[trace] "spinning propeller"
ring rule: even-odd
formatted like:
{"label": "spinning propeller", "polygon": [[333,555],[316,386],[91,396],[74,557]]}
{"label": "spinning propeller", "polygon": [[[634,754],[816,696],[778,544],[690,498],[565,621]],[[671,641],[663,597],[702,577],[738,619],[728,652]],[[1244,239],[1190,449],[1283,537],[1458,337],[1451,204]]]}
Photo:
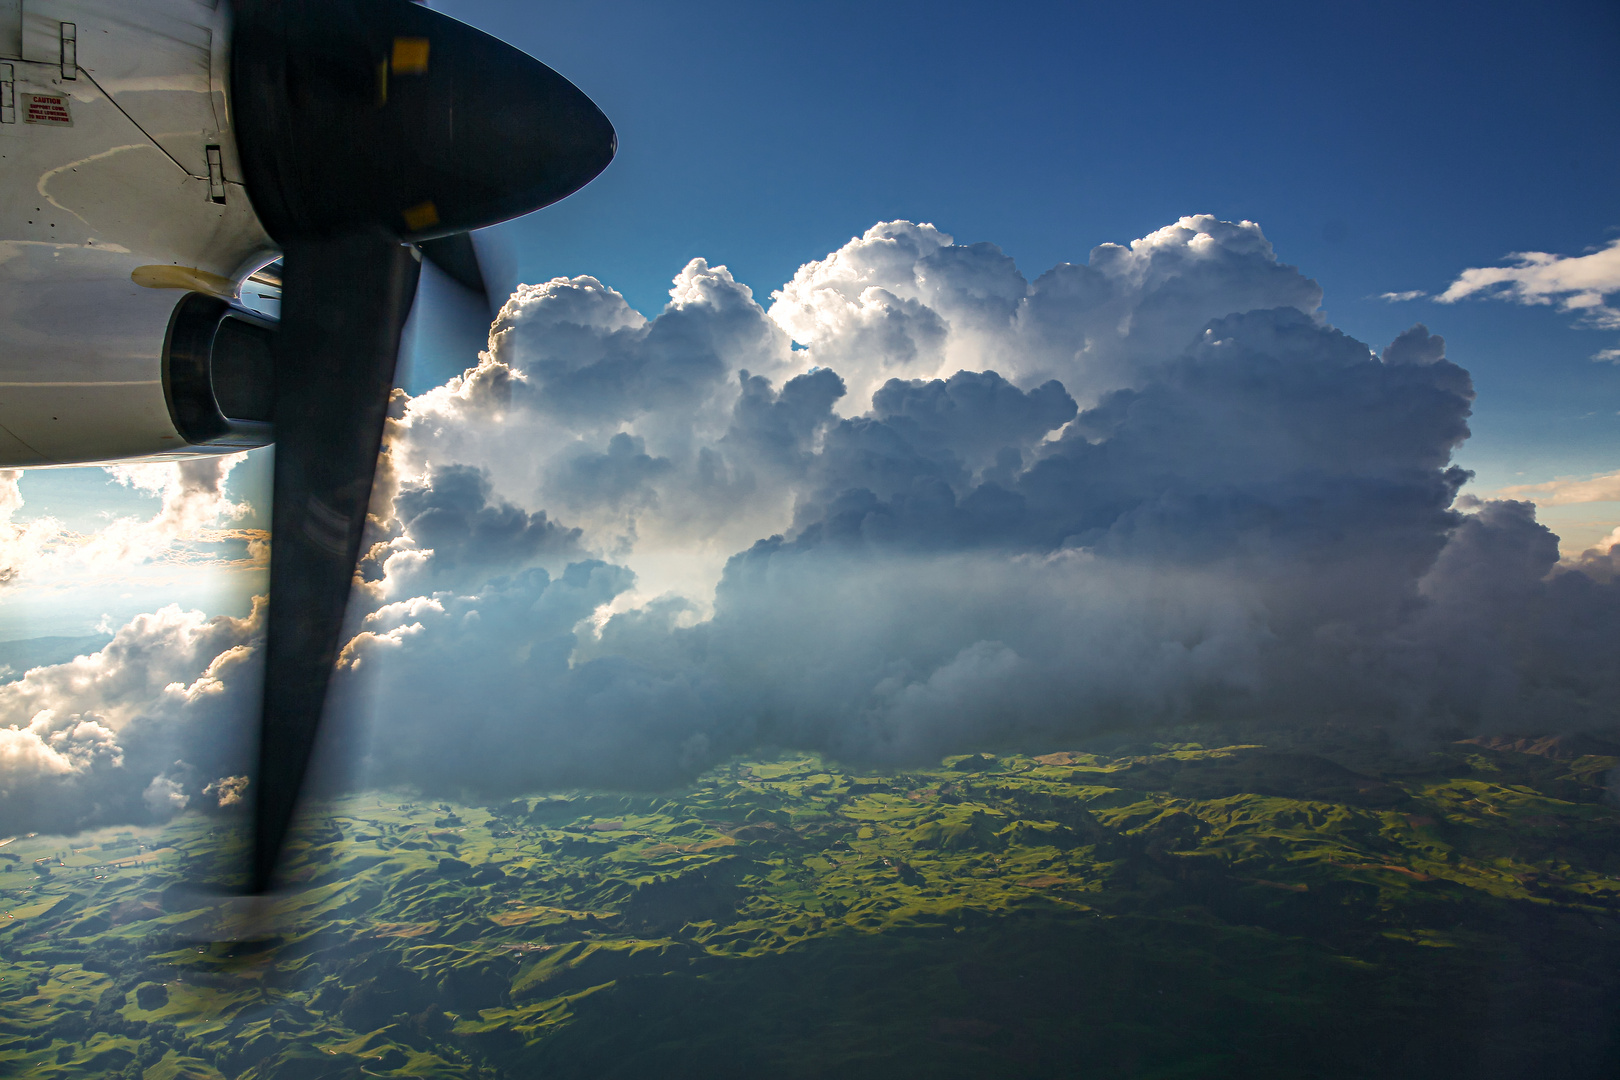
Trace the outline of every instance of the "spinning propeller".
{"label": "spinning propeller", "polygon": [[600,173],[616,153],[616,136],[607,118],[581,91],[548,67],[489,35],[406,0],[235,0],[230,99],[247,194],[267,231],[283,250],[281,320],[275,343],[273,536],[263,708],[257,769],[250,888],[256,894],[270,888],[314,747],[360,547],[401,336],[421,271],[414,246],[462,285],[486,293],[468,231],[538,209],[573,193]]}

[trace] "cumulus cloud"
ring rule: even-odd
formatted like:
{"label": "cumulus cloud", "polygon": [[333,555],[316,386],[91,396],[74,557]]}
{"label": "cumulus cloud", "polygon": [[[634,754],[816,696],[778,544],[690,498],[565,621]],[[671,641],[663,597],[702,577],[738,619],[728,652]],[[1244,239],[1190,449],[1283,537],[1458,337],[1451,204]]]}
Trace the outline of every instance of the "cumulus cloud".
{"label": "cumulus cloud", "polygon": [[213,617],[171,606],[136,618],[119,629],[103,649],[62,664],[32,669],[19,680],[0,687],[0,817],[11,829],[67,831],[113,821],[162,819],[185,807],[193,791],[221,775],[241,773],[251,732],[248,721],[256,704],[258,665],[253,644],[262,633],[263,602],[247,618]]}
{"label": "cumulus cloud", "polygon": [[[1459,571],[1504,555],[1476,532],[1496,511],[1454,505],[1467,474],[1450,463],[1466,435],[1473,386],[1421,323],[1376,353],[1321,321],[1319,287],[1277,258],[1258,226],[1192,216],[1129,245],[1108,245],[1030,281],[992,244],[959,245],[934,226],[886,222],[799,271],[764,310],[723,269],[695,260],[676,280],[665,312],[646,321],[588,277],[524,287],[505,308],[480,366],[401,410],[391,450],[407,491],[431,488],[447,441],[505,497],[551,514],[595,560],[534,556],[508,563],[511,573],[429,592],[392,571],[376,581],[377,603],[344,660],[374,702],[379,737],[366,751],[379,779],[424,783],[418,759],[433,759],[438,783],[517,789],[538,783],[657,784],[760,742],[821,748],[854,757],[897,762],[965,748],[1055,739],[1103,723],[1149,724],[1201,715],[1311,713],[1435,726],[1508,722],[1519,698],[1435,690],[1442,613],[1456,613],[1472,581]],[[1503,602],[1475,628],[1513,656],[1506,669],[1534,664]],[[1557,563],[1520,559],[1491,570],[1534,591]],[[1578,692],[1536,723],[1591,721]],[[495,761],[464,746],[526,747]]]}
{"label": "cumulus cloud", "polygon": [[185,809],[190,800],[179,780],[169,776],[158,776],[153,778],[141,797],[155,820],[167,820]]}
{"label": "cumulus cloud", "polygon": [[1380,294],[1378,298],[1391,303],[1408,302],[1425,297],[1429,294],[1423,290],[1406,290],[1404,291],[1393,291]]}
{"label": "cumulus cloud", "polygon": [[[1552,729],[1613,721],[1620,691],[1605,652],[1620,635],[1613,549],[1565,562],[1528,502],[1458,499],[1468,475],[1451,458],[1467,436],[1473,386],[1438,336],[1419,323],[1378,353],[1323,322],[1319,287],[1277,257],[1258,225],[1196,216],[1029,279],[993,244],[959,244],[933,225],[885,222],[802,269],[763,306],[724,268],[695,259],[675,277],[665,309],[648,319],[589,276],[522,286],[504,306],[478,363],[436,390],[396,401],[373,505],[373,532],[337,684],[338,699],[372,716],[340,744],[372,781],[495,795],[561,784],[657,787],[762,743],[824,750],[855,760],[904,763],[972,749],[1049,747],[1090,731],[1220,717],[1380,724],[1409,732]],[[0,693],[10,807],[77,820],[227,804],[241,797],[238,734],[252,713],[256,619],[212,621],[172,609],[127,625],[98,657],[33,672]]]}
{"label": "cumulus cloud", "polygon": [[[792,494],[782,485],[783,445],[761,454],[758,439],[772,437],[743,414],[804,369],[788,338],[728,271],[695,258],[675,279],[665,311],[651,321],[631,309],[620,294],[588,276],[523,286],[504,305],[491,331],[489,351],[465,374],[409,402],[390,426],[390,477],[424,498],[453,473],[434,474],[444,464],[477,469],[488,483],[489,497],[550,513],[546,520],[569,533],[578,549],[636,557],[645,592],[711,589],[727,556],[786,521]],[[803,387],[781,388],[789,402],[775,412],[791,437],[809,439],[815,434],[785,413],[805,406]],[[561,534],[527,555],[553,570],[561,570],[569,546]],[[376,501],[388,517],[389,492]],[[381,598],[402,594],[389,583]]]}
{"label": "cumulus cloud", "polygon": [[[1494,297],[1528,305],[1556,305],[1560,310],[1580,315],[1580,323],[1600,329],[1620,329],[1620,309],[1607,302],[1609,296],[1620,292],[1620,238],[1603,248],[1577,257],[1541,252],[1524,252],[1508,255],[1511,265],[1465,269],[1447,289],[1434,298],[1440,303],[1451,303],[1474,296]],[[1620,350],[1602,350],[1594,359],[1620,362]]]}
{"label": "cumulus cloud", "polygon": [[143,531],[168,539],[191,535],[220,518],[234,518],[246,512],[247,506],[230,502],[225,493],[225,481],[232,469],[244,459],[244,454],[191,459],[177,462],[106,467],[106,472],[119,483],[161,497],[162,505],[158,515],[142,524]]}
{"label": "cumulus cloud", "polygon": [[890,378],[944,378],[958,370],[993,370],[1020,384],[1060,378],[1068,392],[1085,402],[1104,390],[1131,383],[1143,369],[1178,353],[1209,319],[1240,311],[1288,306],[1313,316],[1321,304],[1321,287],[1279,260],[1258,225],[1195,214],[1131,243],[1099,245],[1084,264],[1063,263],[1029,283],[1010,258],[992,244],[955,245],[952,237],[931,226],[896,221],[877,225],[824,259],[806,264],[774,296],[769,316],[807,350],[811,362],[836,369],[849,386],[849,414],[863,412],[872,393]]}
{"label": "cumulus cloud", "polygon": [[248,778],[244,774],[220,778],[202,787],[201,791],[202,797],[213,799],[219,808],[225,808],[241,803],[245,796],[248,786]]}
{"label": "cumulus cloud", "polygon": [[51,553],[59,549],[69,534],[58,520],[47,516],[20,523],[13,520],[25,503],[19,485],[23,473],[19,470],[0,471],[0,587],[9,585],[40,567]]}

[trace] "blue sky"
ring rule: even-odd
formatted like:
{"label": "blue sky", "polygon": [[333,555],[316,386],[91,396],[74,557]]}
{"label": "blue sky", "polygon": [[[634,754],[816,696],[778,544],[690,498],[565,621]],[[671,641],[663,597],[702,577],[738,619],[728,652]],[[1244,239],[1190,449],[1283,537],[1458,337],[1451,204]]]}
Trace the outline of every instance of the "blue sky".
{"label": "blue sky", "polygon": [[[1478,473],[1478,491],[1620,469],[1620,365],[1590,361],[1620,333],[1579,327],[1570,313],[1491,300],[1384,302],[1382,292],[1444,289],[1464,268],[1497,265],[1515,250],[1579,255],[1619,237],[1620,10],[1610,3],[1368,5],[1024,4],[1013,13],[984,4],[516,3],[503,0],[437,0],[435,6],[516,44],[572,78],[604,108],[620,132],[620,156],[606,174],[568,201],[499,230],[494,255],[509,283],[594,274],[651,317],[664,305],[671,276],[695,255],[726,265],[764,301],[804,262],[822,257],[879,220],[932,222],[964,242],[996,242],[1031,279],[1059,261],[1083,262],[1094,244],[1131,241],[1193,212],[1260,222],[1281,257],[1323,285],[1328,320],[1378,349],[1420,319],[1447,340],[1449,357],[1471,371],[1479,394],[1461,462]],[[218,610],[243,608],[252,575],[223,582],[181,567],[155,568],[129,590],[21,589],[0,602],[0,639],[62,632],[147,609],[158,595]],[[92,469],[28,473],[22,520],[48,513],[85,532],[112,515],[150,515],[155,500]],[[414,364],[413,389],[426,388],[471,361],[472,346],[429,321]],[[1620,503],[1546,506],[1541,515],[1578,547],[1620,522]],[[264,509],[269,458],[258,453],[231,476],[232,492]]]}

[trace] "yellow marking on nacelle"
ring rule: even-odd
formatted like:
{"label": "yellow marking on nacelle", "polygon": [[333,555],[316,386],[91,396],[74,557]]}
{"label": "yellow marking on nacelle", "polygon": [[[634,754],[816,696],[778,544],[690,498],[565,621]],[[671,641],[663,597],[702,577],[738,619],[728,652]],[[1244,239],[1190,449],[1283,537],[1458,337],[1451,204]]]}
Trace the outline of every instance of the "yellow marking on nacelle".
{"label": "yellow marking on nacelle", "polygon": [[227,300],[235,298],[237,285],[230,279],[198,268],[163,264],[137,266],[131,273],[131,280],[139,286],[156,289],[184,289],[216,296]]}

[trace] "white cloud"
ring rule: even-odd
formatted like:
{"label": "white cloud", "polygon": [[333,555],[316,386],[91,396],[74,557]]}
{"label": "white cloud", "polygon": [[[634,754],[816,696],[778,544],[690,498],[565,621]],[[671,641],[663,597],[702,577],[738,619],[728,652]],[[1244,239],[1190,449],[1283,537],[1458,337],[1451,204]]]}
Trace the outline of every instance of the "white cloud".
{"label": "white cloud", "polygon": [[1392,303],[1405,302],[1423,298],[1429,294],[1422,290],[1406,290],[1381,293],[1378,298]]}
{"label": "white cloud", "polygon": [[225,493],[226,479],[235,466],[245,459],[245,453],[164,463],[111,466],[104,470],[121,484],[161,497],[162,505],[158,514],[142,526],[157,539],[168,540],[189,537],[221,518],[230,519],[242,516],[250,509],[244,504],[230,502]]}
{"label": "white cloud", "polygon": [[1620,501],[1620,471],[1580,479],[1564,477],[1545,482],[1505,487],[1499,493],[1501,497],[1517,499],[1532,498],[1539,504],[1551,506],[1611,501]]}
{"label": "white cloud", "polygon": [[165,820],[184,810],[190,801],[180,781],[167,776],[156,776],[143,792],[142,799],[156,820]]}
{"label": "white cloud", "polygon": [[[1603,329],[1620,329],[1620,309],[1607,303],[1607,297],[1620,291],[1620,238],[1603,248],[1582,256],[1566,256],[1542,252],[1524,252],[1508,255],[1513,265],[1465,269],[1445,291],[1434,298],[1439,303],[1451,303],[1476,295],[1492,296],[1527,305],[1555,305],[1564,311],[1579,314],[1581,324]],[[1596,353],[1594,360],[1620,362],[1620,349]]]}
{"label": "white cloud", "polygon": [[0,728],[0,769],[12,785],[31,776],[56,777],[89,770],[101,759],[116,767],[124,762],[114,733],[95,719],[76,714],[61,716],[52,709],[42,709],[22,723]]}
{"label": "white cloud", "polygon": [[824,259],[805,264],[773,297],[770,317],[807,350],[811,362],[839,371],[850,392],[838,410],[847,416],[863,412],[873,392],[888,379],[942,378],[958,370],[995,370],[1023,386],[1057,378],[1084,405],[1101,392],[1131,383],[1143,368],[1181,351],[1211,317],[1260,308],[1293,307],[1313,315],[1322,302],[1320,286],[1278,259],[1257,223],[1224,221],[1209,215],[1191,215],[1127,245],[1103,244],[1092,250],[1087,264],[1059,264],[1031,283],[999,248],[986,242],[962,246],[933,226],[900,221],[877,224]]}
{"label": "white cloud", "polygon": [[[731,436],[745,373],[780,385],[805,367],[786,336],[726,268],[695,259],[675,277],[666,309],[651,322],[630,308],[619,293],[586,276],[521,286],[501,309],[479,364],[445,385],[409,401],[389,429],[390,460],[374,503],[389,514],[395,491],[415,491],[397,510],[432,513],[422,522],[456,530],[459,565],[477,561],[506,528],[525,527],[534,543],[527,555],[556,571],[586,550],[629,560],[650,596],[673,588],[697,596],[711,590],[726,559],[738,549],[789,524],[792,497],[781,476],[792,464],[759,455],[750,441]],[[420,556],[425,528],[408,531],[396,520],[379,599],[393,598],[417,587],[411,573],[446,573],[442,555],[430,569]],[[454,507],[446,504],[432,476],[437,465],[459,467],[440,476],[466,490]],[[519,506],[543,511],[542,524],[512,517]],[[557,531],[547,541],[536,535],[545,526]]]}

